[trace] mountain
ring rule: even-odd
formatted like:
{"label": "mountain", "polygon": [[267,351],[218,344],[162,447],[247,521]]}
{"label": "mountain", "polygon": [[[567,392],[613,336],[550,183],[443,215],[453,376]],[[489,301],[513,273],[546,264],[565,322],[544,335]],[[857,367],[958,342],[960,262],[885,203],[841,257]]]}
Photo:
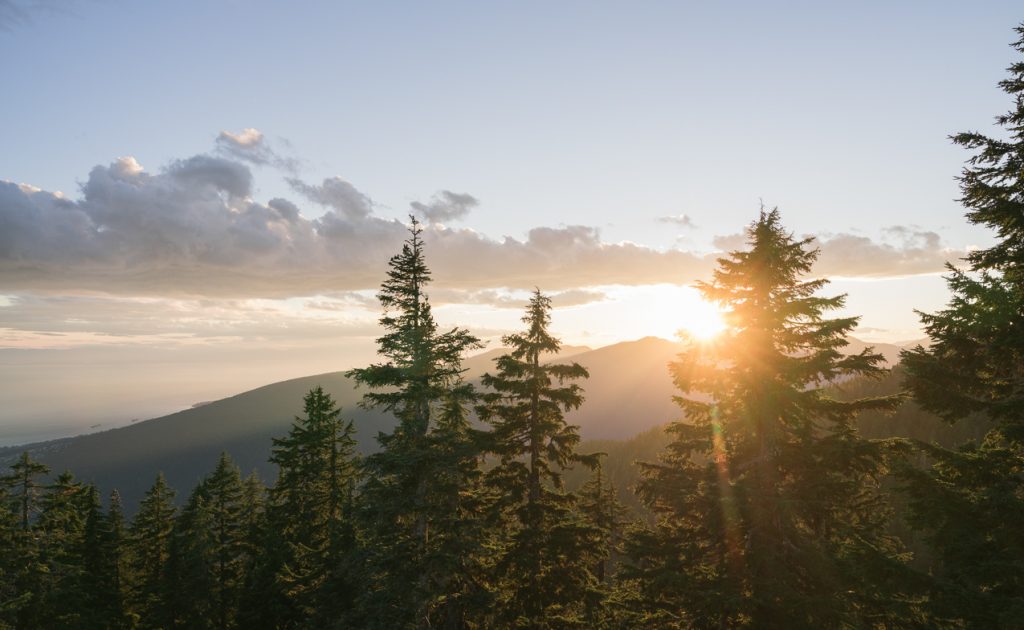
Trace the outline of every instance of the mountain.
{"label": "mountain", "polygon": [[[267,483],[273,480],[276,470],[268,463],[273,437],[285,436],[294,417],[302,412],[302,397],[311,389],[320,384],[342,407],[344,416],[354,421],[361,452],[375,451],[377,433],[392,430],[395,421],[389,416],[357,407],[362,394],[342,372],[333,372],[279,382],[162,417],[102,432],[36,444],[0,449],[0,465],[7,465],[24,449],[57,472],[70,469],[78,478],[96,483],[105,494],[116,487],[130,512],[160,470],[170,484],[184,494],[213,467],[221,450],[231,454],[245,474],[255,469]],[[585,440],[623,440],[678,418],[680,412],[671,399],[675,392],[667,367],[681,349],[676,342],[650,337],[596,349],[566,346],[556,360],[576,361],[589,370],[591,377],[582,383],[587,396],[583,406],[566,417],[570,422],[579,425]],[[493,369],[493,359],[504,352],[500,347],[466,359],[467,377],[476,381],[485,371]],[[857,352],[864,343],[855,341],[850,350]]]}
{"label": "mountain", "polygon": [[[392,430],[395,419],[383,413],[358,408],[363,391],[339,371],[277,382],[218,401],[206,402],[180,412],[110,430],[64,439],[0,449],[0,465],[7,466],[24,449],[56,471],[70,470],[79,478],[96,483],[106,493],[117,487],[128,511],[132,510],[159,470],[164,473],[170,485],[184,494],[210,471],[221,451],[228,451],[245,473],[256,470],[265,481],[272,481],[277,470],[268,463],[273,437],[285,436],[294,417],[302,412],[302,396],[318,385],[331,395],[356,426],[358,446],[363,453],[375,450],[377,432]],[[627,437],[641,429],[613,423],[607,410],[597,414],[597,405],[609,404],[609,409],[620,409],[612,401],[635,399],[642,394],[634,378],[619,382],[620,361],[629,360],[635,374],[662,373],[660,392],[668,385],[665,363],[675,352],[672,342],[651,339],[594,350],[583,346],[565,346],[555,359],[579,361],[592,370],[592,378],[585,385],[597,404],[584,405],[596,413],[574,413],[573,422],[595,426],[584,428],[584,433],[610,437]],[[505,352],[500,347],[466,359],[467,377],[476,381],[485,372],[493,369],[493,359]],[[648,428],[665,420],[665,411],[657,412],[657,404],[638,428]]]}

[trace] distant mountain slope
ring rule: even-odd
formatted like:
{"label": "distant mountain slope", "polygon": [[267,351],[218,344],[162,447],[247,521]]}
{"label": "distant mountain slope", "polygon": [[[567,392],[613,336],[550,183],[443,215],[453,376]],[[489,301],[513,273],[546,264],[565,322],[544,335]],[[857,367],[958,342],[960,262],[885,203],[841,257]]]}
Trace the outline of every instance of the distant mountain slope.
{"label": "distant mountain slope", "polygon": [[[206,403],[166,416],[102,432],[36,444],[0,449],[0,464],[5,465],[26,448],[55,471],[70,470],[79,478],[97,483],[105,493],[116,486],[130,512],[159,470],[163,471],[169,483],[184,494],[211,469],[221,451],[228,451],[246,474],[255,469],[265,481],[273,480],[276,470],[267,461],[271,452],[272,438],[285,435],[294,417],[302,413],[302,398],[313,387],[321,385],[342,407],[344,416],[354,420],[360,451],[369,453],[376,448],[376,434],[393,429],[395,419],[382,413],[363,410],[357,406],[362,394],[342,372],[332,372],[275,383],[221,400]],[[617,382],[617,366],[606,358],[607,354],[617,355],[616,346],[595,350],[584,347],[565,346],[558,359],[580,360],[589,367],[595,365],[594,376],[586,386],[599,401],[620,386]],[[493,367],[493,360],[503,349],[495,349],[467,359],[468,376],[474,380]],[[614,429],[606,413],[594,413],[596,434],[623,438],[637,432],[626,425]],[[633,352],[631,360],[640,364],[656,362],[636,369],[640,373],[665,371],[662,352],[646,357]],[[573,422],[587,423],[590,416],[584,413],[574,417]],[[663,421],[663,417],[656,417],[643,424],[648,427]],[[640,392],[626,392],[621,398],[636,397]],[[597,404],[589,404],[584,409],[596,409]],[[659,340],[663,345],[672,346],[670,342]]]}
{"label": "distant mountain slope", "polygon": [[[319,384],[341,404],[346,417],[353,418],[359,428],[358,437],[361,450],[372,450],[376,433],[393,427],[393,419],[382,414],[358,409],[357,404],[361,394],[340,371],[280,382],[166,416],[103,432],[29,446],[36,456],[57,472],[68,469],[78,477],[95,482],[106,492],[117,486],[129,511],[159,471],[163,471],[169,483],[181,492],[186,492],[211,469],[221,451],[229,452],[245,473],[256,469],[265,480],[273,478],[274,470],[267,462],[271,447],[271,438],[284,436],[294,417],[302,412],[302,397]],[[25,447],[15,447],[5,452],[16,452]]]}
{"label": "distant mountain slope", "polygon": [[[375,436],[394,427],[393,417],[360,409],[357,404],[363,394],[339,371],[279,382],[170,415],[103,432],[20,447],[0,449],[0,464],[5,465],[25,447],[55,471],[71,470],[77,477],[97,483],[105,493],[116,486],[130,512],[158,471],[163,471],[169,483],[181,493],[189,492],[199,478],[209,472],[221,451],[228,451],[245,473],[255,470],[269,483],[276,471],[267,461],[271,451],[271,438],[285,435],[294,417],[302,412],[302,397],[312,388],[320,384],[341,405],[345,417],[354,419],[360,451],[369,452],[376,448]],[[666,366],[681,349],[678,343],[651,337],[592,350],[584,347],[565,347],[558,360],[576,361],[588,369],[591,377],[584,382],[586,400],[582,408],[568,415],[569,421],[580,426],[585,440],[624,440],[679,417],[679,410],[670,399],[675,392]],[[499,348],[466,359],[467,376],[474,380],[493,367],[493,359],[504,351]]]}

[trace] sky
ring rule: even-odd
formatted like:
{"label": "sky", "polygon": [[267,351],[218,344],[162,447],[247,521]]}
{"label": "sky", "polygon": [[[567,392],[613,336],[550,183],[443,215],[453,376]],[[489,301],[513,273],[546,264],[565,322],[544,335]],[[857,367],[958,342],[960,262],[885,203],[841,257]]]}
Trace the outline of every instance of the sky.
{"label": "sky", "polygon": [[897,343],[922,337],[915,309],[934,312],[947,301],[942,265],[992,241],[986,230],[965,223],[955,178],[969,154],[949,142],[949,134],[971,129],[994,133],[993,119],[1011,105],[996,85],[1015,58],[1009,45],[1024,14],[1014,2],[712,3],[534,2],[273,2],[218,0],[168,2],[0,0],[0,239],[0,444],[110,426],[187,407],[281,379],[354,367],[373,360],[378,312],[374,293],[413,213],[424,223],[432,302],[442,326],[464,325],[494,346],[516,326],[527,292],[535,286],[554,295],[554,330],[568,343],[594,347],[650,335],[670,337],[705,308],[689,285],[708,276],[721,253],[743,247],[743,231],[763,206],[777,207],[794,235],[814,237],[822,253],[813,273],[831,278],[827,293],[848,293],[846,314],[861,315],[858,338]]}

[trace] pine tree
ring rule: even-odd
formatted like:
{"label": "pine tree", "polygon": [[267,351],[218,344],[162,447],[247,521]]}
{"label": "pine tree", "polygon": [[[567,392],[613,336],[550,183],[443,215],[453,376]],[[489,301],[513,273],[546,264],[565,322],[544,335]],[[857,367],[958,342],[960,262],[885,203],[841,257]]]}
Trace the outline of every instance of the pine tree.
{"label": "pine tree", "polygon": [[[951,139],[974,153],[958,179],[969,222],[994,229],[999,239],[994,246],[969,253],[966,271],[949,266],[947,281],[952,297],[948,308],[933,314],[919,314],[932,343],[928,349],[919,347],[903,355],[908,385],[921,406],[951,422],[994,423],[994,427],[979,444],[969,443],[954,451],[922,445],[934,465],[924,470],[908,468],[904,471],[915,525],[925,531],[938,556],[935,608],[937,613],[979,628],[1016,626],[1024,615],[1024,533],[1019,525],[1024,515],[1024,169],[1024,61],[1016,61],[999,86],[1013,98],[1014,107],[995,121],[1005,132],[1005,138],[992,138],[977,132],[959,133]],[[1024,25],[1020,25],[1014,48],[1024,55]]]}
{"label": "pine tree", "polygon": [[174,503],[175,492],[167,484],[162,473],[157,475],[152,487],[144,495],[138,511],[132,521],[127,540],[131,578],[130,607],[134,615],[138,615],[140,628],[167,628],[172,626],[173,619],[168,600],[168,574],[171,542],[177,513]]}
{"label": "pine tree", "polygon": [[248,563],[248,515],[244,513],[243,495],[244,490],[239,469],[226,452],[221,454],[214,472],[201,484],[212,516],[214,564],[213,590],[210,594],[214,601],[214,617],[217,627],[223,629],[234,627],[241,590],[245,579],[244,570]]}
{"label": "pine tree", "polygon": [[831,398],[825,387],[847,376],[882,376],[881,356],[868,350],[848,356],[840,353],[857,317],[825,318],[828,313],[842,307],[845,296],[817,297],[826,280],[802,280],[818,256],[809,239],[796,240],[783,229],[777,210],[763,212],[748,231],[750,249],[719,259],[712,283],[697,283],[705,298],[725,308],[730,328],[709,345],[693,343],[671,367],[685,419],[669,425],[673,440],[658,464],[645,464],[639,492],[656,517],[655,528],[633,534],[628,544],[633,563],[626,575],[640,584],[646,625],[672,627],[864,627],[906,624],[915,611],[897,586],[903,565],[898,544],[884,533],[886,512],[878,490],[878,480],[886,469],[886,444],[860,439],[851,421],[860,410],[895,408],[899,396],[841,401]]}
{"label": "pine tree", "polygon": [[474,392],[461,381],[461,358],[467,351],[481,347],[478,339],[459,327],[440,334],[425,289],[431,278],[424,256],[421,225],[411,216],[410,237],[403,244],[402,251],[390,259],[388,274],[378,295],[384,313],[379,322],[386,332],[376,342],[384,362],[348,372],[356,383],[369,388],[361,405],[395,414],[399,424],[392,433],[377,436],[381,450],[365,459],[366,480],[360,496],[362,531],[368,536],[364,546],[369,587],[361,601],[367,624],[388,628],[436,625],[438,619],[446,619],[445,624],[460,623],[450,607],[463,599],[466,582],[455,579],[450,567],[466,565],[478,546],[463,528],[457,540],[450,529],[452,505],[459,503],[464,524],[473,517],[460,497],[474,494],[472,480],[478,457],[463,423],[439,424],[442,415],[452,419],[454,407],[470,403]]}
{"label": "pine tree", "polygon": [[323,624],[351,617],[356,588],[355,577],[346,563],[356,547],[352,511],[353,493],[358,480],[358,460],[352,422],[343,420],[332,398],[319,385],[304,397],[304,417],[297,417],[287,437],[275,438],[271,462],[279,466],[278,480],[271,492],[269,522],[276,535],[271,544],[276,565],[273,570],[277,596],[283,599],[292,622]]}
{"label": "pine tree", "polygon": [[559,627],[582,623],[587,594],[597,583],[591,570],[596,564],[594,541],[601,535],[575,512],[575,499],[562,488],[561,472],[579,459],[575,449],[580,440],[578,428],[565,422],[564,413],[579,407],[583,401],[582,387],[570,381],[588,377],[588,371],[578,364],[553,364],[544,362],[544,355],[557,354],[561,342],[549,332],[551,301],[538,290],[533,294],[522,320],[527,326],[524,332],[505,336],[502,341],[511,351],[496,359],[497,374],[484,374],[482,384],[489,389],[477,411],[492,426],[490,448],[500,461],[488,474],[488,481],[498,497],[507,542],[495,569],[500,595],[498,614],[501,625],[536,628]]}
{"label": "pine tree", "polygon": [[0,478],[4,503],[0,508],[0,523],[4,546],[1,560],[3,568],[3,586],[0,590],[0,621],[12,627],[38,627],[41,609],[37,595],[42,589],[46,568],[40,561],[39,537],[31,528],[39,507],[39,495],[40,485],[36,478],[49,473],[49,468],[31,458],[26,450],[11,467],[11,473]]}
{"label": "pine tree", "polygon": [[286,627],[288,621],[296,617],[285,613],[289,608],[283,594],[276,581],[276,576],[284,561],[281,551],[285,546],[282,540],[282,527],[278,524],[270,525],[270,507],[267,489],[255,471],[244,482],[243,502],[247,516],[247,542],[250,558],[246,571],[246,581],[242,591],[238,617],[238,627],[254,629]]}
{"label": "pine tree", "polygon": [[596,580],[596,587],[588,593],[586,621],[590,627],[606,627],[617,623],[608,603],[614,596],[615,585],[614,580],[615,564],[622,551],[622,542],[628,511],[619,499],[614,485],[606,476],[600,459],[606,453],[597,453],[592,456],[594,461],[592,476],[579,491],[579,511],[596,533],[591,551],[596,560],[591,570]]}
{"label": "pine tree", "polygon": [[169,546],[164,596],[167,607],[172,616],[169,626],[199,630],[210,630],[219,627],[218,598],[214,595],[217,577],[217,567],[216,522],[201,480],[199,484],[193,489],[174,524]]}
{"label": "pine tree", "polygon": [[86,489],[87,503],[84,531],[79,552],[82,560],[82,570],[77,588],[79,593],[79,622],[82,627],[97,628],[119,628],[128,627],[123,608],[123,599],[120,586],[121,550],[117,540],[120,524],[115,520],[120,518],[119,498],[112,497],[111,511],[116,511],[114,517],[103,511],[98,491],[94,485]]}
{"label": "pine tree", "polygon": [[[615,486],[604,473],[603,466],[598,458],[594,466],[592,476],[579,491],[579,508],[591,524],[600,531],[600,543],[596,549],[600,559],[593,569],[593,573],[601,584],[608,584],[612,576],[612,557],[621,551],[620,547],[627,516],[627,509],[619,499]],[[605,456],[603,452],[596,456]]]}
{"label": "pine tree", "polygon": [[10,500],[15,504],[20,521],[20,530],[28,531],[33,517],[38,509],[38,501],[39,485],[36,480],[37,477],[48,474],[50,470],[47,466],[31,459],[28,451],[24,451],[21,456],[11,468],[12,472],[1,479],[8,489]]}
{"label": "pine tree", "polygon": [[21,571],[21,560],[24,553],[21,547],[23,542],[20,538],[19,526],[17,513],[13,508],[6,485],[0,484],[0,627],[13,627],[18,608],[30,598],[30,594],[19,592],[17,579]]}
{"label": "pine tree", "polygon": [[128,589],[131,579],[127,555],[127,534],[120,495],[115,488],[110,494],[108,508],[104,523],[103,554],[105,565],[106,587],[106,597],[110,612],[110,618],[107,623],[109,628],[132,628],[134,624],[128,609]]}
{"label": "pine tree", "polygon": [[41,583],[36,595],[40,607],[42,624],[46,626],[73,626],[82,624],[80,616],[84,607],[83,594],[80,588],[84,566],[83,551],[85,544],[86,522],[90,507],[91,489],[76,480],[70,471],[64,471],[48,487],[40,502],[39,518],[35,526],[40,542],[40,564],[45,567],[45,578]]}
{"label": "pine tree", "polygon": [[169,573],[174,587],[172,599],[177,621],[189,628],[208,627],[222,630],[235,627],[239,604],[246,579],[244,569],[248,564],[248,516],[243,511],[243,486],[239,470],[227,453],[222,453],[213,472],[201,480],[191,494],[176,524],[171,546]]}

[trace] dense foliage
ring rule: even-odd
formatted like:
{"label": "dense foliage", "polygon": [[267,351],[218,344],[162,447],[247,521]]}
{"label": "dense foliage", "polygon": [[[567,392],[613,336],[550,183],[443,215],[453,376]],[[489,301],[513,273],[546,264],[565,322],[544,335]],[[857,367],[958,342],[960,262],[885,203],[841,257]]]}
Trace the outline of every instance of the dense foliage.
{"label": "dense foliage", "polygon": [[[913,521],[938,552],[932,585],[939,615],[978,628],[1019,625],[1024,616],[1024,489],[1024,166],[1024,60],[1013,64],[1001,86],[1013,99],[1013,109],[996,119],[1006,136],[997,139],[973,131],[953,136],[955,143],[974,151],[959,179],[968,221],[994,229],[999,240],[992,246],[969,254],[966,269],[949,268],[947,282],[953,298],[945,310],[920,316],[932,343],[929,348],[919,347],[903,355],[910,387],[920,405],[951,422],[975,426],[975,433],[989,430],[980,441],[970,440],[953,450],[922,442],[919,447],[932,464],[924,469],[909,467],[903,472]],[[1024,54],[1024,25],[1014,48]]]}

